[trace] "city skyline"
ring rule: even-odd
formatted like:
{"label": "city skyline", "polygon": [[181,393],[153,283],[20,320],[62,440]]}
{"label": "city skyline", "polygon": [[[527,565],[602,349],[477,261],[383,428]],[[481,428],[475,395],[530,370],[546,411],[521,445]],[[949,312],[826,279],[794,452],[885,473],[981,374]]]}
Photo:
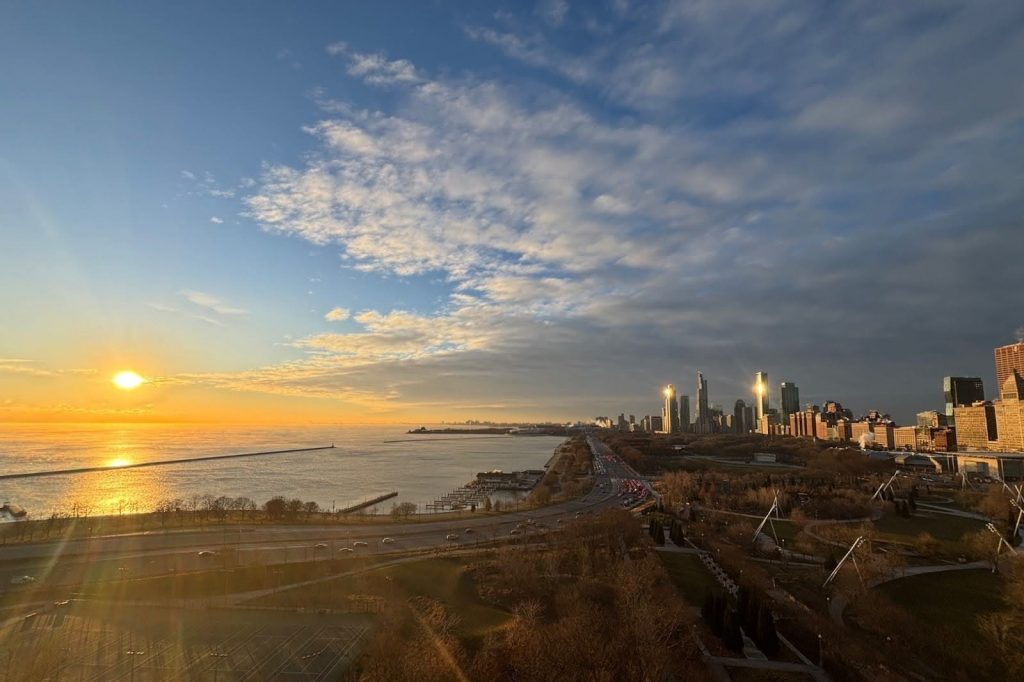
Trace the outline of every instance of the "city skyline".
{"label": "city skyline", "polygon": [[[603,412],[609,403],[636,404],[671,380],[692,398],[693,372],[701,368],[725,410],[739,396],[751,403],[750,380],[760,369],[801,386],[801,403],[838,399],[861,410],[877,407],[908,423],[923,407],[940,408],[943,376],[979,376],[995,392],[990,348],[1015,341],[1022,326],[1019,280],[1024,91],[1006,85],[1024,59],[1024,9],[1017,3],[946,5],[871,2],[806,12],[796,3],[664,3],[259,3],[247,8],[192,2],[145,6],[9,3],[0,29],[1,97],[0,203],[0,421],[209,421],[259,423],[437,422],[443,419],[570,420]],[[119,372],[135,372],[142,382],[133,388],[110,380]]]}

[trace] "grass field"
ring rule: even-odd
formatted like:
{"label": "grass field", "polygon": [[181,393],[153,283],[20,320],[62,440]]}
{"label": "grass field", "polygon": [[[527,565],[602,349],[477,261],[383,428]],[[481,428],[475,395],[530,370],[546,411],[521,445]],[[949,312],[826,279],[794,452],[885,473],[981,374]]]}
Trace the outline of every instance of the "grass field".
{"label": "grass field", "polygon": [[80,593],[87,597],[124,600],[146,599],[192,599],[264,589],[354,570],[385,560],[380,557],[355,557],[348,559],[294,563],[269,566],[247,566],[231,569],[144,578],[133,580],[103,582],[81,587]]}
{"label": "grass field", "polygon": [[707,589],[716,587],[718,583],[695,554],[662,551],[658,554],[671,579],[691,606],[700,607],[704,602]]}
{"label": "grass field", "polygon": [[314,585],[290,589],[251,601],[252,605],[265,605],[299,607],[331,607],[336,601],[341,602],[357,595],[370,595],[406,599],[416,596],[425,596],[441,602],[461,619],[457,628],[458,635],[467,640],[477,639],[490,631],[503,625],[510,617],[509,613],[486,603],[480,598],[475,581],[464,562],[451,558],[431,558],[389,566],[360,575],[341,578]]}
{"label": "grass field", "polygon": [[885,583],[877,588],[898,604],[909,610],[921,624],[941,623],[955,629],[970,639],[980,641],[981,636],[977,629],[976,619],[980,615],[1005,609],[1001,596],[1001,578],[987,569],[968,570],[959,570],[913,576]]}
{"label": "grass field", "polygon": [[928,513],[919,510],[915,515],[909,518],[904,518],[893,514],[889,514],[874,522],[874,527],[879,534],[901,541],[911,541],[922,532],[927,532],[938,540],[953,541],[958,541],[963,534],[975,532],[984,528],[984,523],[978,520],[939,513]]}

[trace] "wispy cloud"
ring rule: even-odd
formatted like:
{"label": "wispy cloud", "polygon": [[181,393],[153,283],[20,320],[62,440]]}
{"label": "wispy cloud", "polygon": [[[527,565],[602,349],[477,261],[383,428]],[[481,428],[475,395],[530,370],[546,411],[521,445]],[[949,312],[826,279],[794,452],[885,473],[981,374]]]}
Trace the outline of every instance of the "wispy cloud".
{"label": "wispy cloud", "polygon": [[38,377],[77,376],[86,376],[95,374],[96,370],[88,368],[54,369],[48,368],[38,361],[18,358],[0,358],[0,373],[20,374]]}
{"label": "wispy cloud", "polygon": [[181,296],[194,305],[204,308],[221,315],[230,316],[237,316],[250,314],[248,310],[229,305],[225,303],[218,297],[199,291],[186,289],[178,292]]}
{"label": "wispy cloud", "polygon": [[210,218],[210,222],[216,224],[223,224],[224,220],[217,216],[213,216]]}

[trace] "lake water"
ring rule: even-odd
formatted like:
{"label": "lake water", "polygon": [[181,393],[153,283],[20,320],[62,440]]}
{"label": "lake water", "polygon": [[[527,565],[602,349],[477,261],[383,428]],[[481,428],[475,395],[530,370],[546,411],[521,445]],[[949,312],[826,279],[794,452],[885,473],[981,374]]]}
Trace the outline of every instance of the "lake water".
{"label": "lake water", "polygon": [[382,503],[380,511],[387,512],[393,502],[411,502],[422,505],[472,480],[477,472],[499,469],[506,471],[543,468],[563,438],[457,435],[428,436],[407,434],[408,426],[268,427],[232,427],[197,425],[34,425],[0,425],[0,474],[119,464],[335,444],[335,450],[267,456],[92,473],[0,481],[0,502],[9,501],[25,508],[36,519],[84,506],[91,514],[150,511],[162,500],[207,494],[250,497],[259,504],[276,495],[317,501],[323,508],[342,507],[395,489],[400,496]]}

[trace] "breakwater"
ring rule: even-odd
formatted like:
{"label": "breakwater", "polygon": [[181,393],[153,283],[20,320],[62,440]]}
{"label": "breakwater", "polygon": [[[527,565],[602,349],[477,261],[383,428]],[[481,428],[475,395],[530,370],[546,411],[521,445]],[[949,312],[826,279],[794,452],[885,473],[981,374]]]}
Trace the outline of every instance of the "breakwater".
{"label": "breakwater", "polygon": [[395,491],[390,492],[350,506],[339,510],[338,513],[342,514],[346,514],[370,507],[397,496],[399,492]]}
{"label": "breakwater", "polygon": [[309,452],[332,449],[336,446],[325,446],[268,451],[205,456],[124,464],[117,466],[97,466],[68,469],[43,471],[0,475],[0,480],[6,480],[80,474],[130,469],[202,462],[209,461]]}

